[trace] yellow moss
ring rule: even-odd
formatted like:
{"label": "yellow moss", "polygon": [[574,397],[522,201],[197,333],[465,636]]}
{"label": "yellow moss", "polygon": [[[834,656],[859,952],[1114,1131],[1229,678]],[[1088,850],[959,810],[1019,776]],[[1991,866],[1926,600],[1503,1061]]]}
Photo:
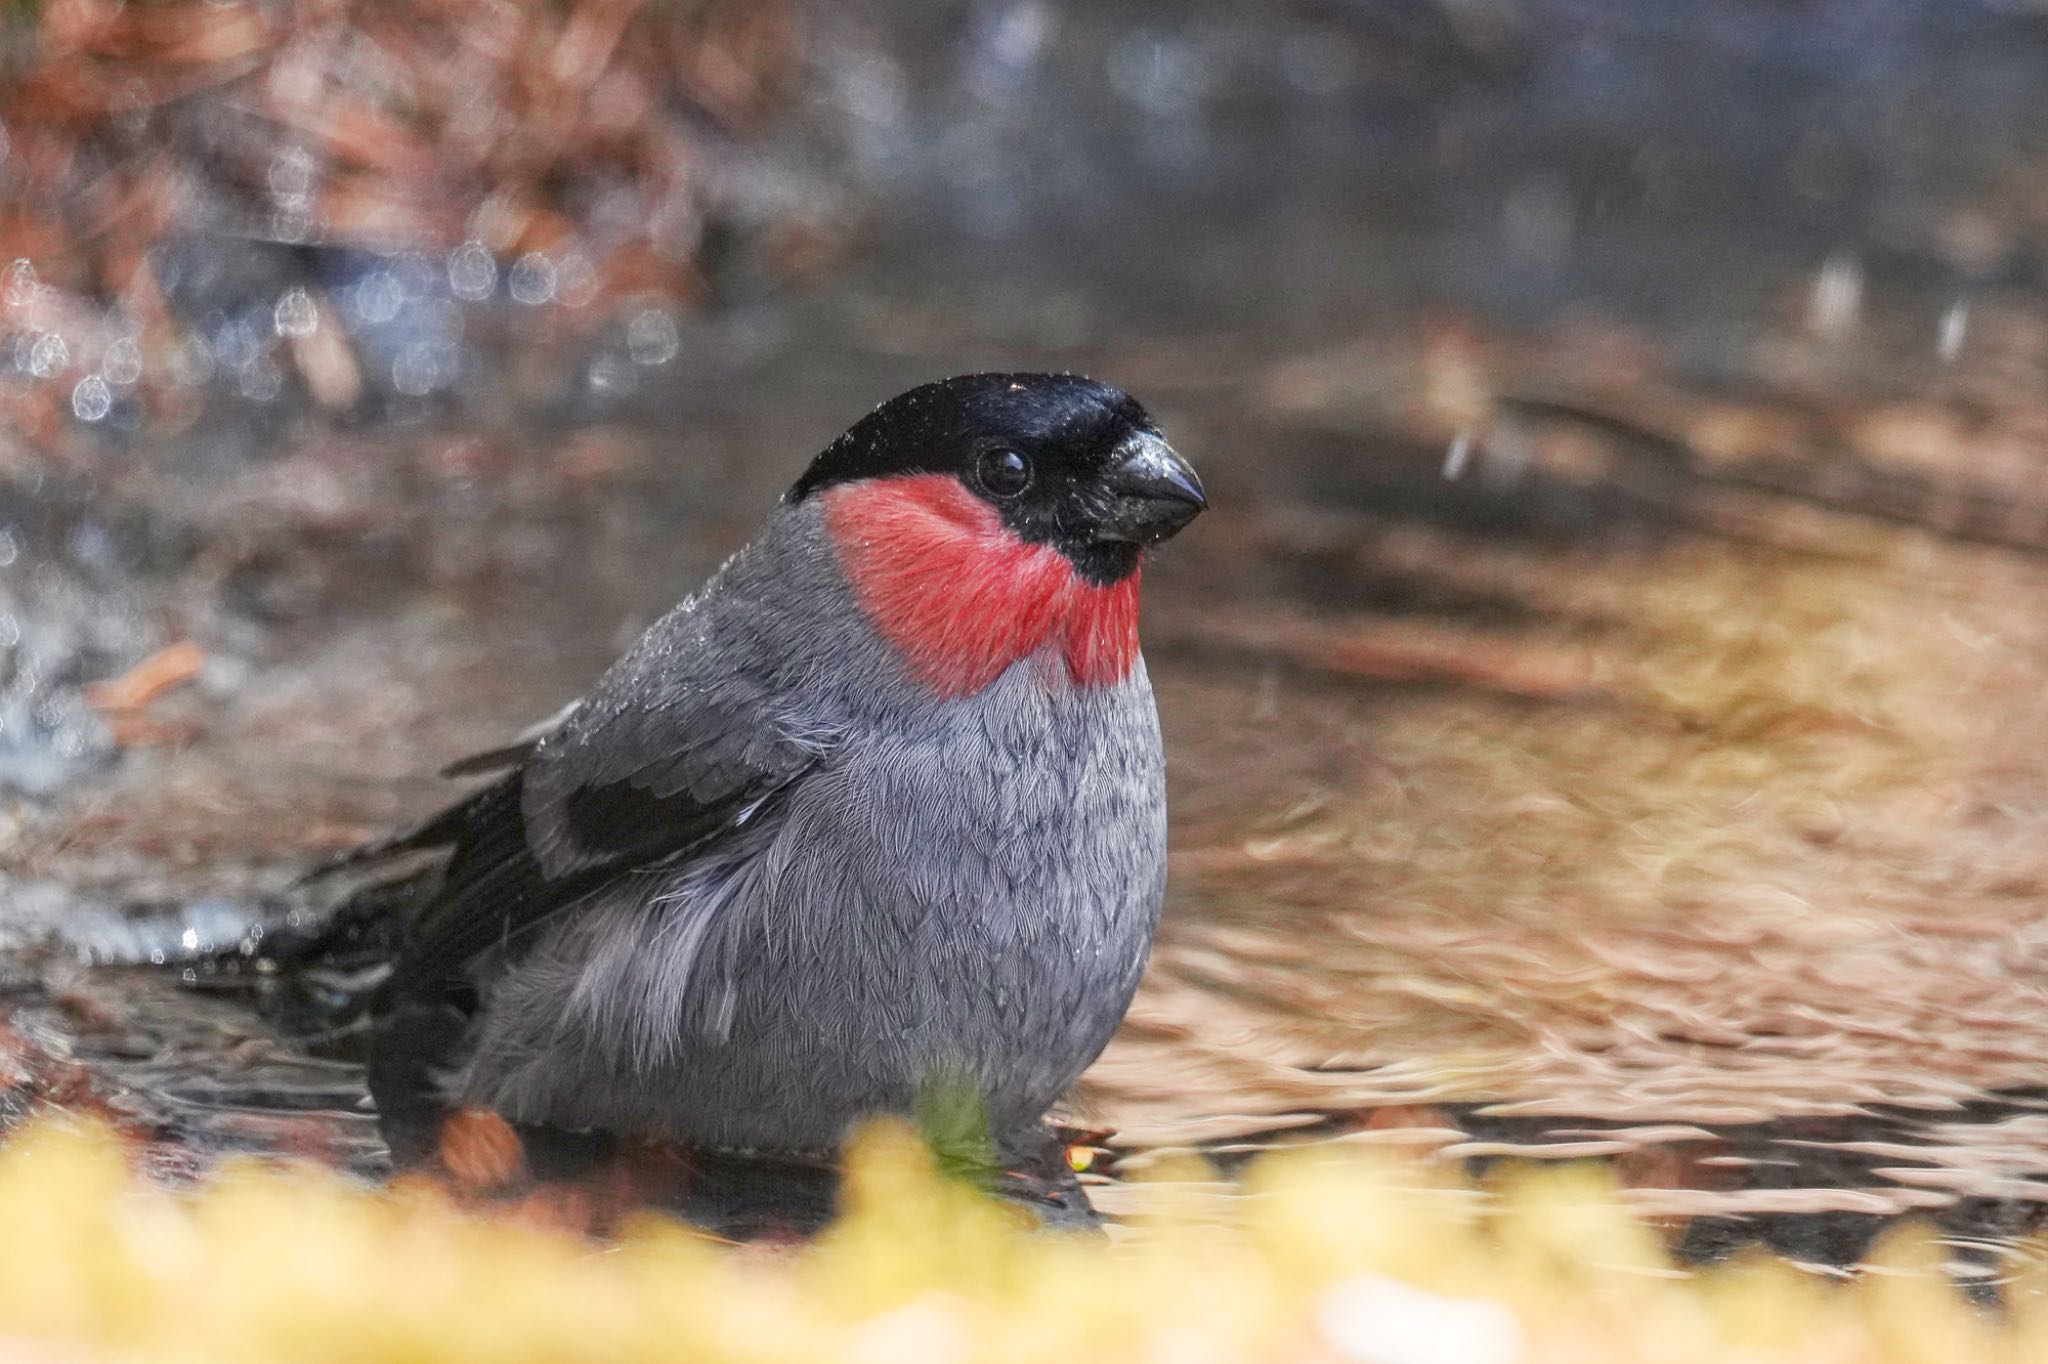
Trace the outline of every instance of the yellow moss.
{"label": "yellow moss", "polygon": [[1861,1317],[1885,1347],[1887,1359],[1923,1364],[1966,1364],[1970,1361],[1992,1358],[1993,1335],[1985,1323],[1959,1300],[1946,1281],[1943,1267],[1949,1257],[1929,1227],[1909,1223],[1882,1236],[1869,1257],[1870,1271],[1850,1290]]}
{"label": "yellow moss", "polygon": [[2048,1328],[2030,1288],[2002,1322],[1967,1307],[1942,1276],[1943,1248],[1917,1227],[1884,1238],[1863,1281],[1840,1288],[1758,1254],[1695,1276],[1675,1271],[1652,1233],[1590,1169],[1510,1176],[1483,1192],[1380,1153],[1330,1147],[1274,1155],[1253,1171],[1235,1218],[1219,1223],[1193,1201],[1114,1241],[1034,1232],[1010,1210],[940,1177],[908,1130],[884,1125],[866,1134],[851,1157],[846,1215],[805,1250],[724,1247],[657,1217],[643,1216],[607,1246],[459,1210],[420,1189],[367,1190],[311,1168],[239,1165],[186,1194],[154,1188],[133,1175],[119,1143],[95,1128],[43,1121],[0,1149],[0,1358],[453,1364],[556,1361],[923,1362],[1340,1360],[1378,1335],[1441,1343],[1445,1364],[1488,1364],[1454,1352],[1490,1340],[1501,1361],[1954,1361],[2039,1359],[2048,1354]]}
{"label": "yellow moss", "polygon": [[1842,1292],[1783,1262],[1756,1251],[1750,1251],[1702,1275],[1699,1299],[1715,1323],[1716,1337],[1734,1351],[1773,1352],[1809,1339],[1839,1313]]}
{"label": "yellow moss", "polygon": [[1254,1207],[1253,1236],[1268,1265],[1298,1282],[1362,1272],[1400,1275],[1432,1287],[1456,1288],[1443,1271],[1467,1261],[1476,1251],[1470,1208],[1444,1197],[1443,1179],[1379,1151],[1312,1146],[1261,1162],[1247,1185]]}

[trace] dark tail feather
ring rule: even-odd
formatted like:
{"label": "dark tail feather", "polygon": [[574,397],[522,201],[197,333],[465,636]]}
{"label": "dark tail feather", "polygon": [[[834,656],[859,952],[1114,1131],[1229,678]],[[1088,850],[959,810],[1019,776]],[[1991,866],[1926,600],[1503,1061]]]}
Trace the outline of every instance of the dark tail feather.
{"label": "dark tail feather", "polygon": [[476,813],[497,795],[497,786],[482,789],[448,807],[408,832],[364,844],[337,854],[300,875],[293,883],[294,888],[309,886],[342,872],[367,868],[413,853],[447,847],[454,843]]}

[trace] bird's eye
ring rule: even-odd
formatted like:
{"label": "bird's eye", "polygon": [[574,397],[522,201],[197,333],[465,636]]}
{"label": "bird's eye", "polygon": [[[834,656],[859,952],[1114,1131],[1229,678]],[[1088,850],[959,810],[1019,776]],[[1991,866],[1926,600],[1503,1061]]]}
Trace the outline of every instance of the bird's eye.
{"label": "bird's eye", "polygon": [[1028,458],[1014,449],[1003,447],[985,450],[977,459],[975,477],[981,488],[993,497],[1004,498],[1014,497],[1028,488],[1032,480],[1032,465]]}

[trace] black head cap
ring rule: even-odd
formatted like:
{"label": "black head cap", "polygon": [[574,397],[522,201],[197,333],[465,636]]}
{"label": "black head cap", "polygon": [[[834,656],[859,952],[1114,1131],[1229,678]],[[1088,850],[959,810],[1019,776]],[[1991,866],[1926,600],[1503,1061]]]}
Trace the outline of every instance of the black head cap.
{"label": "black head cap", "polygon": [[796,503],[823,488],[859,480],[917,474],[950,474],[997,509],[1007,527],[1028,542],[1050,544],[1068,557],[1084,579],[1112,583],[1134,571],[1143,548],[1174,533],[1206,505],[1199,481],[1189,466],[1172,451],[1138,401],[1114,387],[1072,374],[983,373],[941,380],[900,394],[864,417],[817,457],[786,497]]}

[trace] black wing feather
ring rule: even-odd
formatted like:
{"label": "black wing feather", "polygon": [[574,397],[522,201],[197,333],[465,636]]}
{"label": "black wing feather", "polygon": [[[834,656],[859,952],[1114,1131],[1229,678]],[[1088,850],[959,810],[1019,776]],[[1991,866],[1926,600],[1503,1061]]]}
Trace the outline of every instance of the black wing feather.
{"label": "black wing feather", "polygon": [[523,940],[532,930],[619,876],[684,859],[740,825],[777,796],[799,774],[795,771],[760,772],[716,799],[701,802],[681,791],[663,795],[625,781],[575,789],[568,798],[566,815],[584,859],[571,870],[552,873],[543,867],[530,840],[522,795],[528,769],[523,767],[462,805],[464,828],[444,876],[442,892],[413,925],[395,979],[406,989],[457,976],[467,962],[489,949]]}
{"label": "black wing feather", "polygon": [[782,700],[764,681],[773,670],[745,667],[753,649],[748,630],[717,624],[719,611],[741,612],[731,600],[706,592],[680,606],[648,631],[590,693],[518,743],[460,764],[468,772],[497,768],[502,775],[405,842],[414,847],[425,833],[453,847],[438,893],[407,929],[393,985],[430,991],[464,978],[470,961],[500,944],[514,943],[618,878],[683,862],[745,825],[823,757],[833,738],[812,724],[787,725]]}

